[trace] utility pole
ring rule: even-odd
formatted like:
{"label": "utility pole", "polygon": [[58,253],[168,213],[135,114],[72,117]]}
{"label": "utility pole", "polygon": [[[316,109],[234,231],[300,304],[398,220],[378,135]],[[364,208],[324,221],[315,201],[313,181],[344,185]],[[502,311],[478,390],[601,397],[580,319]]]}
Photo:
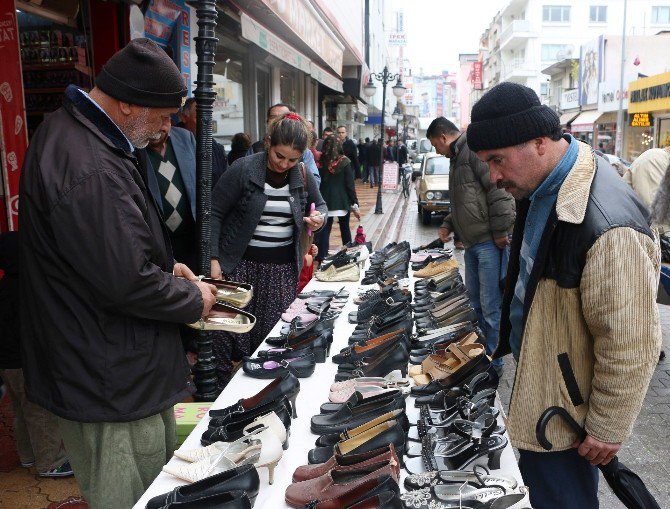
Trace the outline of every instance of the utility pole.
{"label": "utility pole", "polygon": [[617,122],[615,142],[615,152],[617,157],[622,158],[623,152],[623,134],[625,118],[624,119],[623,100],[625,91],[624,88],[624,80],[626,56],[625,52],[626,44],[627,7],[627,0],[624,0],[624,10],[622,36],[621,51],[620,79],[619,88],[619,107],[617,117]]}

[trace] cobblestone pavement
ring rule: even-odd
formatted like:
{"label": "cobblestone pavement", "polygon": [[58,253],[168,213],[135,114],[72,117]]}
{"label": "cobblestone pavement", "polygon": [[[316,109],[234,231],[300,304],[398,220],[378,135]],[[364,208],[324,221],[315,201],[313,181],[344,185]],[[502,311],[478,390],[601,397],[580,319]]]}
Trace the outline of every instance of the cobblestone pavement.
{"label": "cobblestone pavement", "polygon": [[[621,461],[642,478],[662,508],[670,508],[670,418],[670,360],[666,359],[658,364],[631,436],[624,444],[619,454]],[[409,241],[412,247],[428,243],[437,237],[436,231],[441,222],[441,218],[434,217],[431,226],[423,226],[418,214],[415,194],[412,192],[403,224],[395,226],[402,229],[402,239]],[[514,378],[515,364],[509,355],[505,360],[504,374],[499,387],[499,392],[503,405],[507,410]],[[624,505],[613,495],[606,483],[601,476],[600,493],[600,509],[625,509]],[[670,306],[659,305],[663,334],[663,349],[670,354]],[[463,251],[454,251],[463,271]]]}

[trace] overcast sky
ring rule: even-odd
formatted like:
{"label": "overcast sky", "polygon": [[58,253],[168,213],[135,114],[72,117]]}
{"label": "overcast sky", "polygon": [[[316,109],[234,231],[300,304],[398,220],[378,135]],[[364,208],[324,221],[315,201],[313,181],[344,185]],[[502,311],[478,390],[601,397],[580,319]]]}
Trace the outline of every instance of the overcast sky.
{"label": "overcast sky", "polygon": [[457,70],[459,53],[477,53],[479,48],[479,38],[490,23],[494,15],[507,4],[510,0],[388,0],[390,10],[403,10],[408,43],[404,50],[405,58],[409,58],[411,67],[418,73],[419,68],[423,68],[424,74],[438,74],[444,70],[453,71]]}

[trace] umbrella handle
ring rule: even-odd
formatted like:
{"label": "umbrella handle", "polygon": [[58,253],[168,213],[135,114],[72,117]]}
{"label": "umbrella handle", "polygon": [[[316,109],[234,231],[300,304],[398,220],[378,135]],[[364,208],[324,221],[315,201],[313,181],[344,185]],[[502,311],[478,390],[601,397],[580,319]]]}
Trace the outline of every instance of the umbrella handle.
{"label": "umbrella handle", "polygon": [[536,438],[542,447],[547,450],[551,450],[553,446],[550,441],[546,438],[546,428],[551,418],[555,415],[559,415],[578,435],[580,440],[584,440],[587,435],[585,429],[581,427],[567,411],[565,408],[557,406],[552,406],[545,410],[540,417],[536,425]]}

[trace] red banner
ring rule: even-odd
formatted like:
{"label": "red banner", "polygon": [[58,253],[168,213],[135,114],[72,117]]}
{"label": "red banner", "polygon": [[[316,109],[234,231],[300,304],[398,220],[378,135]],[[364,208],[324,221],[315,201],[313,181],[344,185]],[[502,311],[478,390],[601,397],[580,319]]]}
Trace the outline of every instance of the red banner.
{"label": "red banner", "polygon": [[482,66],[482,62],[478,61],[473,63],[473,68],[472,72],[473,80],[473,88],[476,90],[481,90],[483,87]]}
{"label": "red banner", "polygon": [[20,57],[18,30],[14,0],[0,0],[0,60],[3,70],[0,80],[0,119],[2,139],[1,149],[3,189],[0,193],[3,200],[3,212],[0,216],[0,231],[13,230],[18,229],[18,202],[19,178],[28,142],[27,138],[25,108]]}

